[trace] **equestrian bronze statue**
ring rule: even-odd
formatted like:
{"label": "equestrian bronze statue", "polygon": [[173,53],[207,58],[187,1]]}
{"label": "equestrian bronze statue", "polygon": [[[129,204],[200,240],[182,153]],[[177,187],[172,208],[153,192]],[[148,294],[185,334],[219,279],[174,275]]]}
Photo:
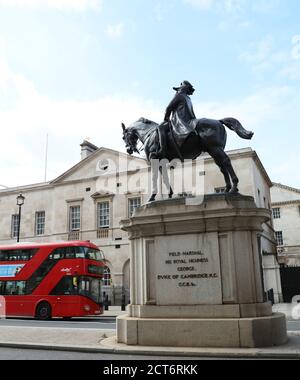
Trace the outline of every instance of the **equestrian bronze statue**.
{"label": "equestrian bronze statue", "polygon": [[[200,156],[203,152],[207,152],[214,160],[220,169],[225,179],[227,193],[237,194],[239,180],[232,166],[230,159],[224,150],[227,142],[227,134],[224,126],[237,133],[241,138],[250,140],[253,136],[253,132],[245,130],[239,121],[233,118],[226,118],[221,120],[205,119],[197,119],[195,115],[190,97],[194,93],[195,89],[188,81],[183,81],[179,87],[174,88],[176,94],[166,110],[164,121],[161,125],[144,118],[141,118],[127,128],[122,123],[123,133],[123,139],[125,142],[128,154],[139,153],[137,146],[138,141],[142,142],[147,159],[150,164],[155,160],[171,161],[175,159],[185,160],[190,159],[194,160]],[[164,174],[164,181],[169,190],[169,199],[174,195],[168,179]],[[151,202],[155,200],[157,193],[156,186],[149,200]],[[154,173],[154,177],[153,181],[156,181],[158,173]]]}

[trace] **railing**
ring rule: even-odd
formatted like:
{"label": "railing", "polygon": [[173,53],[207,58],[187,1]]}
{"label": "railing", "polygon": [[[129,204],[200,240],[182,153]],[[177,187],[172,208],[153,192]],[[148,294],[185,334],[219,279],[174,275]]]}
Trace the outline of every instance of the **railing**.
{"label": "railing", "polygon": [[97,230],[97,238],[100,239],[104,239],[109,237],[109,235],[110,229],[106,228],[101,228]]}
{"label": "railing", "polygon": [[73,231],[69,232],[68,236],[68,240],[71,241],[81,240],[80,239],[80,231]]}

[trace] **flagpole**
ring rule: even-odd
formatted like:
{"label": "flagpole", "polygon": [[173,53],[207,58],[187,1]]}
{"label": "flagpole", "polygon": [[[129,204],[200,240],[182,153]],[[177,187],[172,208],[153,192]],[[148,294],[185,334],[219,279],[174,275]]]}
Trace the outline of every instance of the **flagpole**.
{"label": "flagpole", "polygon": [[45,183],[47,180],[47,174],[48,158],[48,132],[46,135],[46,144],[45,159],[45,166],[44,181]]}

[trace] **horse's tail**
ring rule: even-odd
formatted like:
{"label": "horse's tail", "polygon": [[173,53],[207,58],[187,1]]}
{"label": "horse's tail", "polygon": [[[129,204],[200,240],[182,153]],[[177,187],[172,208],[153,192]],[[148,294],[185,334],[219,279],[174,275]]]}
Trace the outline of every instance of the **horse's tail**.
{"label": "horse's tail", "polygon": [[219,121],[231,130],[237,133],[240,138],[251,140],[254,134],[255,133],[251,131],[247,131],[237,119],[231,118],[225,118]]}

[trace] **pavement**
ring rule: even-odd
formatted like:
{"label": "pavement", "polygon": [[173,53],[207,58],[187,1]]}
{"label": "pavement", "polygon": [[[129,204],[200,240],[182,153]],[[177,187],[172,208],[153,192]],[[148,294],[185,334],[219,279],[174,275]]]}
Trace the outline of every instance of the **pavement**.
{"label": "pavement", "polygon": [[[121,354],[150,355],[155,356],[198,357],[245,358],[251,358],[296,359],[300,359],[300,332],[288,332],[289,339],[288,343],[279,347],[252,349],[228,349],[206,348],[170,347],[127,346],[116,342],[116,331],[114,330],[64,328],[62,327],[48,327],[0,326],[0,347],[10,347],[28,349],[37,349],[80,352]],[[280,312],[285,311],[289,319],[293,312],[291,305],[283,304],[274,306],[274,312]],[[105,311],[104,317],[114,317],[127,313],[116,307],[111,307],[109,311]]]}

